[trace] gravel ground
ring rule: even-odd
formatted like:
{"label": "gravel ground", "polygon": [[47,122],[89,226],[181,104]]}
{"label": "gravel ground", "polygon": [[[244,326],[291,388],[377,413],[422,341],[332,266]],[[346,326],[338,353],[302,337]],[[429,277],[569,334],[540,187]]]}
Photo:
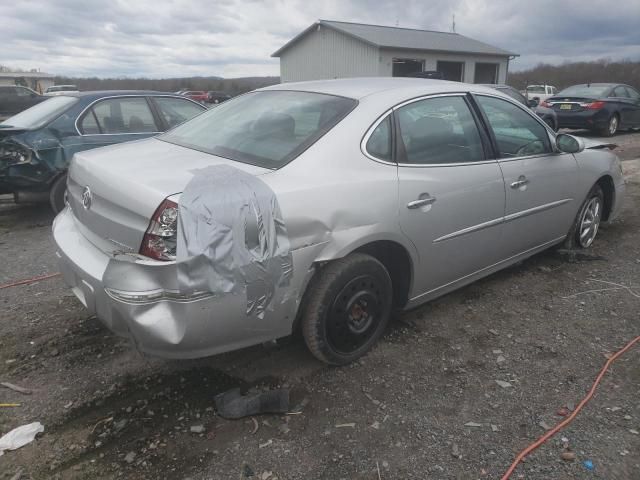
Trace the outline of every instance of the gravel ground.
{"label": "gravel ground", "polygon": [[[143,357],[87,314],[59,278],[0,291],[0,379],[35,390],[28,396],[0,387],[0,403],[21,403],[17,408],[0,408],[0,434],[25,423],[41,421],[46,431],[28,446],[0,457],[0,478],[45,479],[164,479],[419,479],[500,479],[518,452],[560,420],[561,409],[575,408],[608,356],[640,333],[640,159],[640,133],[616,135],[629,184],[623,217],[602,230],[593,248],[573,261],[554,251],[545,252],[402,316],[395,321],[379,345],[360,362],[345,368],[325,368],[307,353],[298,337],[274,347],[257,347],[197,361],[167,361]],[[572,424],[530,456],[511,478],[539,480],[640,478],[640,344],[619,359],[605,377],[594,398]],[[16,206],[6,197],[0,197],[0,283],[56,271],[50,229],[52,217],[42,206]],[[213,395],[235,386],[260,389],[289,386],[295,414],[229,421],[216,416]],[[563,461],[560,456],[566,449],[576,454],[575,461]],[[584,293],[614,287],[604,281],[631,287]],[[582,463],[591,460],[593,471]]]}

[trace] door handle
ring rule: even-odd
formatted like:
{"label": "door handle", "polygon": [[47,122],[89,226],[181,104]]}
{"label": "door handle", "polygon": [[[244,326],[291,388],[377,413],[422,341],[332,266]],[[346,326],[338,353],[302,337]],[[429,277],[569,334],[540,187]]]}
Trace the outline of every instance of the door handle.
{"label": "door handle", "polygon": [[437,200],[436,197],[430,196],[429,197],[423,198],[416,200],[412,201],[407,204],[407,208],[411,209],[415,209],[432,204]]}
{"label": "door handle", "polygon": [[529,183],[529,180],[525,178],[527,177],[521,176],[518,180],[511,183],[510,186],[512,189],[516,189],[526,185]]}

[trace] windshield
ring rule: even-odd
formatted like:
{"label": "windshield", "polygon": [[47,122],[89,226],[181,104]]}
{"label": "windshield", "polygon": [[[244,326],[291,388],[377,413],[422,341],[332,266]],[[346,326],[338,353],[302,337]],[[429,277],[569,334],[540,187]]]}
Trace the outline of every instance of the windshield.
{"label": "windshield", "polygon": [[77,102],[79,98],[63,96],[51,97],[51,98],[33,106],[0,123],[0,126],[9,126],[30,129],[36,129],[41,127],[56,118],[71,106]]}
{"label": "windshield", "polygon": [[601,98],[607,96],[607,92],[611,89],[611,85],[590,85],[584,84],[582,85],[577,85],[571,86],[559,92],[556,96],[578,97],[593,98]]}
{"label": "windshield", "polygon": [[250,93],[228,101],[159,137],[161,140],[237,161],[272,169],[279,168],[293,159],[305,150],[335,125],[353,109],[358,102],[352,99],[323,94],[293,91],[264,91]]}

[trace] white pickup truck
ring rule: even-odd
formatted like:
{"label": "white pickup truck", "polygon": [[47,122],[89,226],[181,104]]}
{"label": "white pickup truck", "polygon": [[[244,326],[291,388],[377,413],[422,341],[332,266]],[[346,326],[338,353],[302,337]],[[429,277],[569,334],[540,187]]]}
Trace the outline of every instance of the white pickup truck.
{"label": "white pickup truck", "polygon": [[554,86],[543,84],[545,85],[530,85],[521,93],[529,100],[536,100],[540,102],[556,94],[558,90]]}

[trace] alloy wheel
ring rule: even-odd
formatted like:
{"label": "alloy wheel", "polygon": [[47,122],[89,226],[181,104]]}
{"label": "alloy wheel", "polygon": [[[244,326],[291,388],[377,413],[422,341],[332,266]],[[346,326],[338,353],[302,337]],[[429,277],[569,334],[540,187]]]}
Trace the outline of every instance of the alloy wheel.
{"label": "alloy wheel", "polygon": [[618,126],[618,117],[615,115],[613,115],[610,120],[609,125],[609,131],[610,135],[614,135],[616,133]]}
{"label": "alloy wheel", "polygon": [[602,202],[599,197],[592,197],[587,204],[580,219],[579,230],[579,243],[582,248],[588,248],[593,242],[597,234],[601,218]]}

